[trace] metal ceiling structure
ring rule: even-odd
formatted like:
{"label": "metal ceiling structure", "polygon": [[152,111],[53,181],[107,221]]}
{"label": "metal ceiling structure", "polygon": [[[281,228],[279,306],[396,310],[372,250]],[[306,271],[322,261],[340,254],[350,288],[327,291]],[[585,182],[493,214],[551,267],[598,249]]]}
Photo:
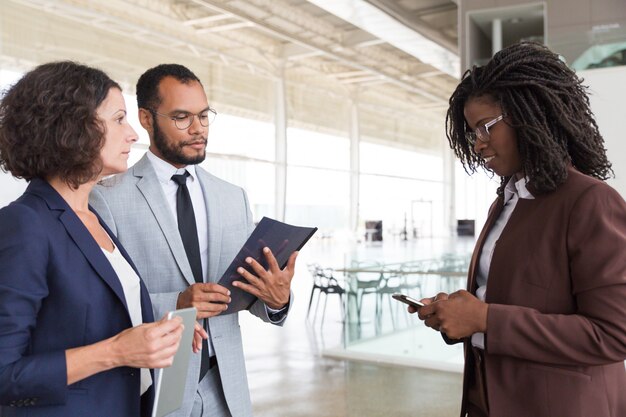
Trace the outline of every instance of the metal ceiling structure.
{"label": "metal ceiling structure", "polygon": [[[382,114],[396,121],[384,125],[370,119],[371,137],[381,128],[381,138],[424,149],[439,149],[443,123],[442,116],[457,79],[391,44],[305,0],[13,0],[2,2],[0,57],[6,66],[26,66],[64,57],[100,66],[130,88],[145,68],[165,60],[189,64],[194,68],[207,68],[207,73],[198,75],[212,79],[208,89],[215,89],[217,99],[234,107],[240,106],[258,114],[271,107],[272,83],[282,77],[291,90],[289,102],[324,97],[357,100],[366,117]],[[434,41],[448,50],[456,53],[456,4],[448,0],[367,0],[403,25]],[[294,114],[310,114],[310,123],[323,125],[328,114],[326,103],[296,103]],[[342,123],[327,122],[331,127]]]}

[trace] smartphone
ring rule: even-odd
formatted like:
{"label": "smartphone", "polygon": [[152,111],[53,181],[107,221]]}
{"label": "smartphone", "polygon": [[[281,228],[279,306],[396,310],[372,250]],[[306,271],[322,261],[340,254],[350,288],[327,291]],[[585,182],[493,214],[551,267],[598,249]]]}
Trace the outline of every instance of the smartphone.
{"label": "smartphone", "polygon": [[395,299],[408,305],[412,306],[416,308],[424,307],[426,305],[425,304],[419,301],[404,294],[400,293],[395,293],[391,296]]}

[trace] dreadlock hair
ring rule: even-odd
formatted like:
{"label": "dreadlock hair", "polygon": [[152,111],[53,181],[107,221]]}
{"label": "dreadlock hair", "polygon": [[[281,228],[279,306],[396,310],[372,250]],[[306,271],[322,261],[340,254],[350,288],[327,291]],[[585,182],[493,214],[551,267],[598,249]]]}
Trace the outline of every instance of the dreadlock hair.
{"label": "dreadlock hair", "polygon": [[[553,191],[567,179],[567,169],[570,164],[582,173],[603,180],[614,174],[607,158],[603,140],[589,105],[589,99],[582,81],[557,55],[541,44],[530,42],[520,42],[500,51],[483,67],[474,67],[466,72],[450,99],[446,119],[446,134],[450,145],[469,175],[485,164],[465,137],[469,129],[464,117],[464,107],[469,100],[485,96],[493,99],[507,116],[505,120],[516,132],[523,170],[533,188],[539,194]],[[501,196],[510,177],[503,177],[497,192]]]}

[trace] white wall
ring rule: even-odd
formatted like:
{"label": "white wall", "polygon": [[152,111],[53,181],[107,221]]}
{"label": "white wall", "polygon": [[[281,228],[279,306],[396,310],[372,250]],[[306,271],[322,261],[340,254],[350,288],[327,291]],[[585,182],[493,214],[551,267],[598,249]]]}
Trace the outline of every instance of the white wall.
{"label": "white wall", "polygon": [[612,163],[616,178],[607,181],[610,185],[619,191],[626,200],[626,106],[623,102],[626,98],[626,65],[621,67],[607,68],[581,71],[577,74],[582,77],[589,88],[592,109],[596,117],[600,131],[605,140],[609,159]]}

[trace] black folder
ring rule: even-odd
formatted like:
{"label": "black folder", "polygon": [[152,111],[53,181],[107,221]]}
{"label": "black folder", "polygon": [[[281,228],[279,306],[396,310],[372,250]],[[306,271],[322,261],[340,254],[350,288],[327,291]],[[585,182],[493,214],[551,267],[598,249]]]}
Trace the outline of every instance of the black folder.
{"label": "black folder", "polygon": [[303,227],[290,225],[267,217],[263,217],[220,279],[218,283],[231,291],[231,300],[227,310],[220,314],[231,314],[245,309],[249,309],[256,300],[256,297],[232,285],[234,281],[246,281],[236,270],[241,266],[256,275],[252,269],[244,260],[248,257],[253,258],[267,270],[268,264],[265,256],[262,251],[264,247],[270,248],[281,269],[285,267],[292,253],[300,250],[315,232],[317,228]]}

